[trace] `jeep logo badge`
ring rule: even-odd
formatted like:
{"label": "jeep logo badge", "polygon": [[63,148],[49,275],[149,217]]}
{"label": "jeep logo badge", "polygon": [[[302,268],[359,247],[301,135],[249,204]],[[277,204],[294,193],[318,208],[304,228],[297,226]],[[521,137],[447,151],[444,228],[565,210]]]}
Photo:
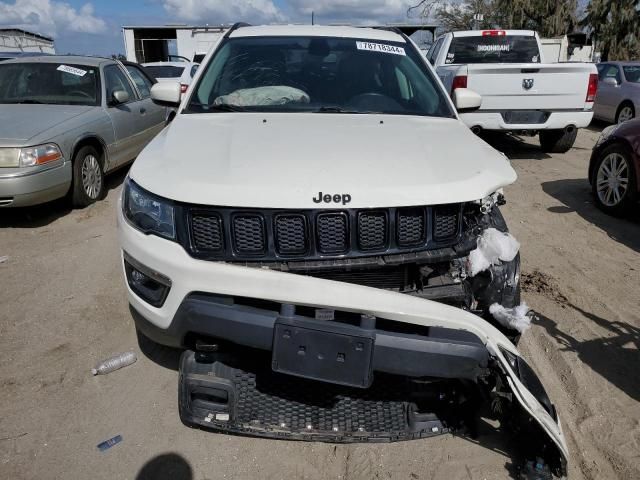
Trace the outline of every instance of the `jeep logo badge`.
{"label": "jeep logo badge", "polygon": [[343,206],[351,202],[351,195],[346,193],[340,194],[324,194],[320,191],[317,196],[318,198],[312,197],[313,203],[341,203]]}
{"label": "jeep logo badge", "polygon": [[526,90],[528,90],[532,88],[534,84],[534,79],[532,78],[528,78],[530,79],[523,79],[522,84],[523,88]]}

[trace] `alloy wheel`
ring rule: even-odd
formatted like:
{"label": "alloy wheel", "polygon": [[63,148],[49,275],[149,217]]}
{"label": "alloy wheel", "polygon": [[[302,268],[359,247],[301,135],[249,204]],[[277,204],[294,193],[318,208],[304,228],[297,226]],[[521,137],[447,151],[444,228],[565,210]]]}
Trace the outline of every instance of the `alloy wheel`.
{"label": "alloy wheel", "polygon": [[634,118],[634,114],[633,109],[629,106],[627,105],[622,108],[618,116],[618,123],[621,123],[630,120]]}
{"label": "alloy wheel", "polygon": [[87,155],[83,160],[82,169],[82,183],[84,191],[91,200],[96,200],[102,188],[102,177],[99,163],[95,156],[91,155]]}
{"label": "alloy wheel", "polygon": [[596,189],[599,200],[606,206],[611,207],[617,206],[624,199],[629,184],[630,170],[627,161],[624,156],[618,153],[609,153],[601,163],[597,173],[596,184]]}

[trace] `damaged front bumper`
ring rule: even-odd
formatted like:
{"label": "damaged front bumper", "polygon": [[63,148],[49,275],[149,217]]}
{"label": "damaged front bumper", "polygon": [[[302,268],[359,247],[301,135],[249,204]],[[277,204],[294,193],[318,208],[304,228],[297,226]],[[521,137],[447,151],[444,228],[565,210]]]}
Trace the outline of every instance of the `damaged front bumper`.
{"label": "damaged front bumper", "polygon": [[[275,319],[271,338],[264,350],[220,343],[218,339],[207,342],[196,352],[187,350],[181,358],[179,403],[181,420],[189,426],[231,433],[272,438],[343,443],[360,442],[388,442],[417,439],[447,433],[475,438],[481,417],[500,421],[501,431],[513,435],[513,452],[524,466],[534,464],[559,477],[566,475],[568,452],[557,413],[537,376],[507,340],[492,331],[482,339],[468,330],[451,330],[431,325],[423,335],[394,335],[376,328],[374,316],[364,315],[359,327],[324,320],[318,321],[300,316],[286,305]],[[424,327],[432,322],[424,319],[411,324]],[[472,315],[460,310],[461,317]],[[407,343],[393,345],[398,339]]]}
{"label": "damaged front bumper", "polygon": [[[288,379],[304,391],[310,385],[324,385],[318,391],[333,392],[334,400],[314,405],[313,395],[304,399],[285,397],[294,404],[313,405],[310,421],[302,430],[275,416],[257,416],[262,404],[246,403],[248,389],[282,398],[277,392],[265,392],[266,382],[255,372],[226,358],[209,357],[202,362],[183,361],[182,384],[181,403],[185,423],[236,432],[289,438],[320,439],[382,438],[388,440],[414,438],[459,428],[459,424],[433,412],[420,410],[420,403],[411,398],[394,403],[394,411],[402,413],[406,426],[389,436],[389,424],[382,430],[352,421],[337,426],[338,432],[315,420],[313,414],[333,418],[327,408],[334,405],[358,405],[363,396],[378,394],[379,384],[394,385],[400,376],[411,390],[437,392],[436,399],[449,397],[456,391],[458,411],[476,412],[474,405],[489,405],[505,424],[511,424],[531,445],[526,458],[544,458],[558,475],[565,473],[568,452],[558,417],[540,383],[510,341],[496,328],[475,314],[455,307],[417,297],[374,288],[282,272],[218,262],[203,262],[190,257],[180,245],[136,231],[120,219],[120,242],[125,256],[165,288],[156,307],[144,300],[127,284],[130,303],[139,329],[157,342],[172,345],[186,345],[191,334],[211,342],[232,343],[234,348],[251,348],[251,358],[261,359],[262,373]],[[299,348],[325,342],[332,361],[346,365],[341,374],[309,362],[296,362]],[[221,397],[222,411],[216,413],[206,392],[206,379],[229,386]],[[274,338],[298,335],[298,329],[304,342],[282,350],[274,348]],[[367,358],[353,364],[346,350],[350,346]],[[383,407],[393,400],[381,393]],[[356,407],[353,420],[362,414]],[[474,395],[472,404],[462,402]],[[236,380],[243,378],[245,390]]]}

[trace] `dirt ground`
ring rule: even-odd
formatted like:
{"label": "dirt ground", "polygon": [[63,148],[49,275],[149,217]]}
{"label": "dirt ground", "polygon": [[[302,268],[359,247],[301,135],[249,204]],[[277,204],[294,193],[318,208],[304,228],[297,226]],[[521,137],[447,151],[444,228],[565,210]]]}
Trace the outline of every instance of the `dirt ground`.
{"label": "dirt ground", "polygon": [[[476,441],[447,435],[426,440],[394,444],[336,446],[234,437],[189,429],[181,424],[177,412],[177,353],[138,342],[128,307],[118,260],[115,208],[124,173],[110,177],[108,199],[84,210],[71,211],[61,202],[19,211],[0,210],[0,257],[9,256],[0,267],[0,479],[217,479],[221,478],[312,479],[500,479],[512,476],[509,442],[502,435],[486,432]],[[571,452],[570,479],[640,479],[640,214],[622,220],[606,216],[594,208],[586,178],[587,165],[599,128],[581,130],[575,148],[565,155],[543,155],[534,140],[503,139],[494,144],[509,155],[520,179],[506,191],[504,212],[522,246],[524,299],[537,313],[537,318],[521,343],[520,350],[537,371],[557,407]],[[106,376],[92,377],[89,370],[98,359],[129,349],[139,352],[137,364]],[[118,434],[124,441],[101,454],[95,445]]]}

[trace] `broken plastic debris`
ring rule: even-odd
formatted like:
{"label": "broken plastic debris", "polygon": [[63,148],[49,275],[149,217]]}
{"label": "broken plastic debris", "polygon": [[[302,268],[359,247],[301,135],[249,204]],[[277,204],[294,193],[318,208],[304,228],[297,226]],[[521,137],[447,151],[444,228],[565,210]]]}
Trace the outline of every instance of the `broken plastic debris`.
{"label": "broken plastic debris", "polygon": [[8,256],[0,256],[0,264],[3,263],[7,262],[9,258]]}
{"label": "broken plastic debris", "polygon": [[97,447],[100,451],[105,451],[122,441],[122,436],[120,435],[116,435],[116,436],[98,444]]}
{"label": "broken plastic debris", "polygon": [[513,308],[506,308],[498,303],[494,303],[489,307],[489,311],[496,320],[503,326],[522,333],[530,327],[531,319],[530,310],[528,306],[524,303]]}
{"label": "broken plastic debris", "polygon": [[102,375],[110,373],[116,370],[135,363],[137,359],[136,352],[130,351],[116,355],[105,360],[97,365],[91,371],[93,375]]}
{"label": "broken plastic debris", "polygon": [[477,248],[470,252],[468,259],[469,265],[469,275],[472,277],[494,265],[501,261],[509,262],[515,258],[519,250],[520,246],[519,242],[509,233],[502,232],[494,228],[487,228],[478,239]]}

